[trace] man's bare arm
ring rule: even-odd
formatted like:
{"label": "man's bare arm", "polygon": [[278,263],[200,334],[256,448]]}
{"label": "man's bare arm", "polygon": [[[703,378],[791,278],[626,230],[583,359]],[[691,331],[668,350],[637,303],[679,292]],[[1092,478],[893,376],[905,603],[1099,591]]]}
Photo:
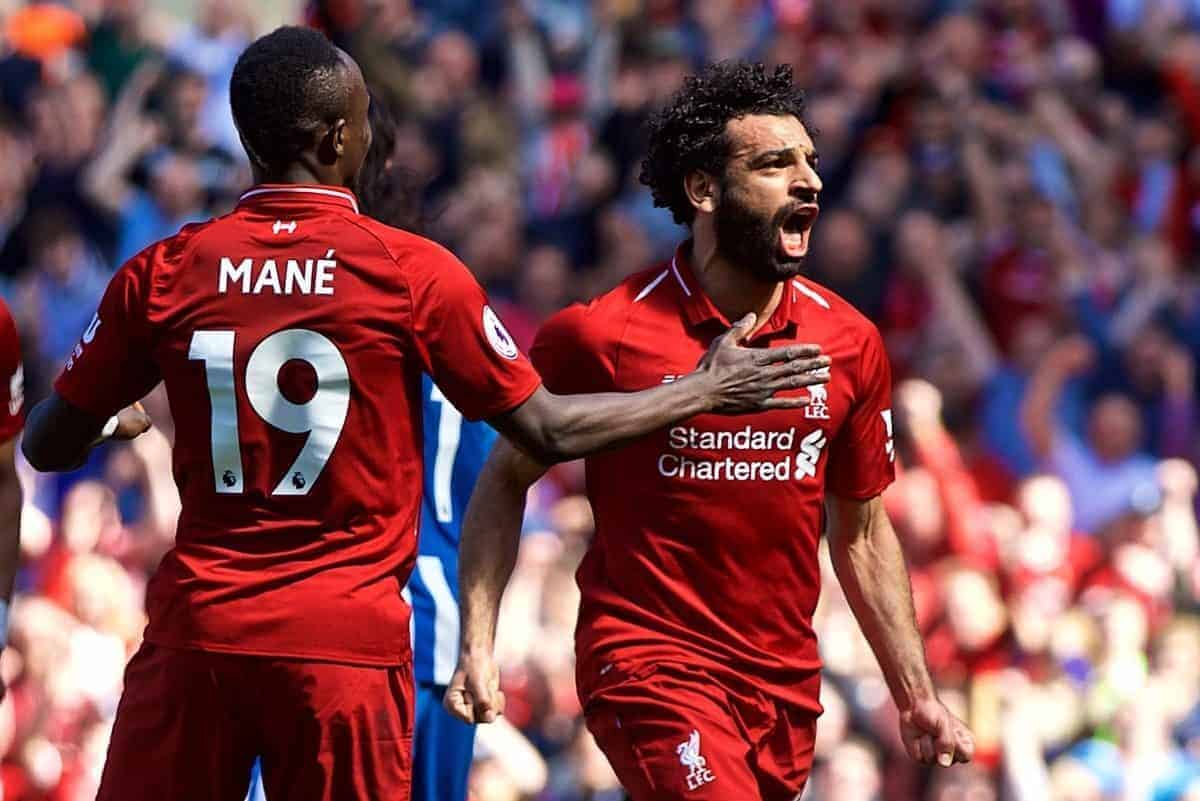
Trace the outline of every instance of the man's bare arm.
{"label": "man's bare arm", "polygon": [[755,315],[749,315],[716,340],[694,371],[679,381],[639,392],[557,396],[541,388],[518,408],[489,422],[538,461],[547,464],[573,459],[615,446],[701,413],[733,414],[771,409],[799,408],[808,404],[808,397],[775,397],[777,392],[828,382],[830,360],[814,345],[797,345],[768,349],[742,348],[739,343],[753,330]]}
{"label": "man's bare arm", "polygon": [[461,646],[458,666],[445,695],[445,705],[448,711],[468,723],[490,723],[504,710],[504,700],[493,658],[496,627],[501,599],[516,562],[528,488],[548,469],[502,438],[496,444],[477,482],[465,515],[459,549],[459,589],[461,620]]}
{"label": "man's bare arm", "polygon": [[877,659],[900,714],[902,738],[911,757],[921,762],[948,766],[955,761],[969,761],[974,751],[973,739],[964,724],[952,716],[939,701],[925,661],[923,643],[916,624],[909,578],[900,544],[878,496],[867,501],[828,496],[830,553],[835,571],[852,610]]}
{"label": "man's bare arm", "polygon": [[82,465],[93,447],[107,439],[130,440],[147,430],[152,422],[138,403],[122,411],[109,421],[101,420],[72,405],[54,391],[28,413],[22,450],[29,463],[38,471],[65,471],[74,469]]}
{"label": "man's bare arm", "polygon": [[[22,495],[15,464],[15,439],[0,443],[0,610],[0,648],[6,643],[9,612],[19,560],[20,549],[19,538],[22,503]],[[4,698],[5,688],[0,682],[0,698]]]}

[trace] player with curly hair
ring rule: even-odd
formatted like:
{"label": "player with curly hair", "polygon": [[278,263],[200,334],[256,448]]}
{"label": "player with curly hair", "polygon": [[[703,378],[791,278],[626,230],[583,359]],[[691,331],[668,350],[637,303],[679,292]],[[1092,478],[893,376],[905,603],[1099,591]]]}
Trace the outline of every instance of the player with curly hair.
{"label": "player with curly hair", "polygon": [[[803,119],[804,102],[788,68],[726,61],[692,76],[652,122],[642,181],[692,234],[670,261],[634,276],[588,305],[571,306],[546,323],[530,354],[548,388],[565,393],[639,389],[675,380],[728,323],[752,312],[759,322],[747,341],[755,346],[814,342],[832,361],[825,383],[806,388],[809,404],[801,410],[770,410],[727,420],[703,414],[586,460],[588,494],[595,513],[596,533],[577,574],[582,604],[576,633],[577,683],[588,726],[634,801],[792,801],[802,793],[813,755],[821,665],[811,620],[819,593],[818,542],[826,530],[837,576],[884,672],[900,714],[902,739],[914,760],[945,766],[972,758],[973,736],[939,701],[926,666],[901,549],[879,496],[894,477],[889,365],[876,327],[831,291],[801,276],[821,189],[815,146]],[[492,654],[498,605],[515,560],[526,489],[546,468],[503,440],[492,452],[467,512],[460,554],[462,638],[459,668],[446,694],[447,707],[466,721],[488,722],[504,708]]]}

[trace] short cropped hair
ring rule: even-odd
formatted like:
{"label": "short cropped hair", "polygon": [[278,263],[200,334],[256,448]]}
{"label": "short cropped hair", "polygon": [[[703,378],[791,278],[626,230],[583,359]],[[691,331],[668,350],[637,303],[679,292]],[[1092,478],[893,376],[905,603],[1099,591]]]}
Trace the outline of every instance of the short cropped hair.
{"label": "short cropped hair", "polygon": [[344,66],[339,50],[323,35],[314,29],[286,25],[256,40],[240,55],[233,72],[230,85],[232,113],[248,155],[253,162],[263,168],[281,167],[293,161],[310,143],[312,134],[320,125],[330,123],[345,115],[349,100],[349,84],[340,73]]}

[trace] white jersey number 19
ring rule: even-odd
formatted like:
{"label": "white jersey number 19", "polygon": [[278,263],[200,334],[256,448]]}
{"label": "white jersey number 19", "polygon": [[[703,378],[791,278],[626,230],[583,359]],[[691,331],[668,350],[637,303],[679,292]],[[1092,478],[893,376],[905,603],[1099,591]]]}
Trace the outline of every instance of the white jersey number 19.
{"label": "white jersey number 19", "polygon": [[[285,432],[309,435],[302,450],[273,491],[273,495],[296,496],[307,495],[322,472],[342,434],[350,403],[350,380],[347,365],[336,345],[322,334],[307,329],[292,329],[274,333],[259,343],[250,356],[245,373],[246,393],[252,408],[267,424]],[[244,492],[244,479],[238,425],[238,409],[233,362],[236,333],[232,331],[196,331],[191,341],[188,359],[204,361],[212,411],[212,453],[215,491],[219,494],[240,494]],[[279,388],[278,375],[284,364],[293,360],[304,361],[312,367],[317,377],[317,391],[306,403],[297,404],[284,397]]]}

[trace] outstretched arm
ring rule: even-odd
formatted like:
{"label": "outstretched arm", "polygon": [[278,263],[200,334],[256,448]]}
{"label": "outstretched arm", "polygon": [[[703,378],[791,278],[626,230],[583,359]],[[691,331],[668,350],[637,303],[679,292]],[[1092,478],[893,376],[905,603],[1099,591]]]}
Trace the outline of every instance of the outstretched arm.
{"label": "outstretched arm", "polygon": [[754,328],[755,315],[749,315],[715,341],[695,371],[677,382],[634,393],[606,393],[559,396],[542,389],[510,413],[488,420],[492,425],[539,461],[548,464],[577,458],[624,443],[655,430],[702,413],[734,414],[765,409],[798,408],[808,404],[808,397],[774,397],[777,392],[828,382],[830,360],[814,345],[798,345],[769,349],[748,349],[739,344]]}
{"label": "outstretched arm", "polygon": [[854,614],[876,657],[900,714],[902,739],[911,758],[927,764],[949,765],[970,760],[974,751],[974,741],[967,727],[939,702],[925,660],[923,644],[916,625],[909,578],[900,544],[878,496],[865,501],[832,496],[828,496],[830,554],[836,574]]}
{"label": "outstretched arm", "polygon": [[477,482],[465,516],[459,550],[459,580],[461,615],[461,642],[459,664],[445,695],[445,708],[466,723],[486,723],[494,721],[504,708],[504,698],[499,689],[498,671],[494,662],[494,641],[501,599],[516,563],[527,491],[548,469],[502,438],[496,444]]}

